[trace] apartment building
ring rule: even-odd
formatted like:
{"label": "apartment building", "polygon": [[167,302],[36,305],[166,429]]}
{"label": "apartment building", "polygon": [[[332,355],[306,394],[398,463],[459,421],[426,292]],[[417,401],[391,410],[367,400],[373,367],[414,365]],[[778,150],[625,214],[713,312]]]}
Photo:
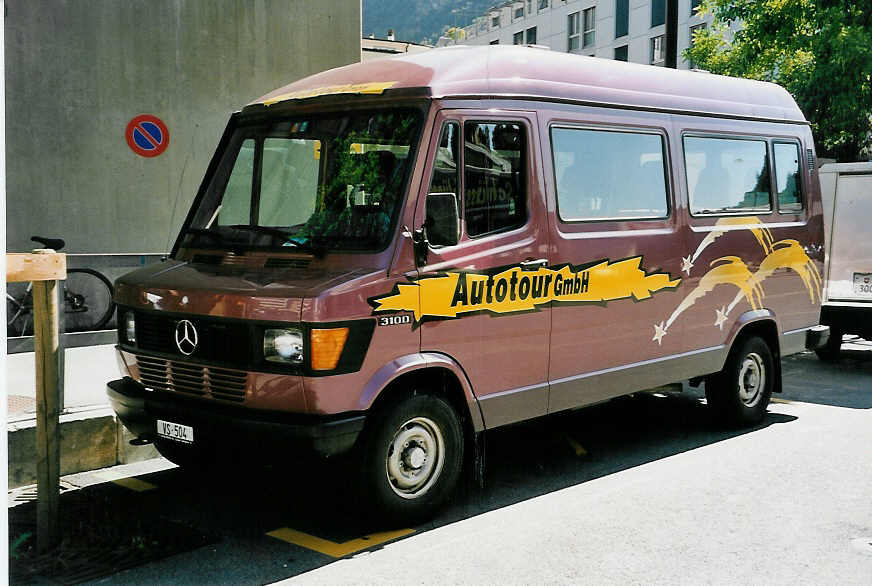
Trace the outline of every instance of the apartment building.
{"label": "apartment building", "polygon": [[[666,46],[665,38],[666,0],[515,0],[497,5],[475,19],[465,30],[466,36],[464,44],[536,44],[546,46],[552,50],[653,65],[664,65]],[[692,68],[693,64],[681,57],[681,52],[691,45],[694,31],[707,27],[712,19],[711,15],[702,17],[696,13],[702,0],[678,0],[678,67],[684,69]]]}

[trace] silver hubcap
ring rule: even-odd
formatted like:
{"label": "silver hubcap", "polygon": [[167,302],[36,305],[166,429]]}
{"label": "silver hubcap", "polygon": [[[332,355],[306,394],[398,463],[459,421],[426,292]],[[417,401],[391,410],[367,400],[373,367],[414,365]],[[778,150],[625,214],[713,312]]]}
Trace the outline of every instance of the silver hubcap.
{"label": "silver hubcap", "polygon": [[766,376],[764,364],[762,358],[756,353],[751,352],[746,356],[741,366],[738,379],[738,389],[740,398],[745,406],[752,407],[756,405],[761,399],[766,382]]}
{"label": "silver hubcap", "polygon": [[442,434],[438,426],[430,419],[423,417],[416,417],[406,422],[398,428],[390,444],[386,461],[386,474],[391,487],[396,494],[403,498],[412,499],[420,497],[430,489],[439,477],[445,459],[445,447]]}

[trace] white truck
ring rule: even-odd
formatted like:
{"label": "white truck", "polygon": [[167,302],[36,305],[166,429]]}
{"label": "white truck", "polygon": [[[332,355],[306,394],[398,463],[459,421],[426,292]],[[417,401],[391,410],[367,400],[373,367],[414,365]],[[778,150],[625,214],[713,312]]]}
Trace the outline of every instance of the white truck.
{"label": "white truck", "polygon": [[826,284],[822,300],[821,323],[830,326],[830,341],[816,352],[825,361],[838,359],[843,334],[855,334],[867,339],[872,339],[872,162],[860,163],[828,163],[819,168],[826,236]]}

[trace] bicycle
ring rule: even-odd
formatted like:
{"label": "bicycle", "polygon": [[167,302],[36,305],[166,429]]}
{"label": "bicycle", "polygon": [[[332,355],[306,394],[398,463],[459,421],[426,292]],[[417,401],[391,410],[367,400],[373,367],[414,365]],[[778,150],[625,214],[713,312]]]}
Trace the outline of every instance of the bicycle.
{"label": "bicycle", "polygon": [[[62,283],[63,291],[63,315],[65,332],[75,332],[99,330],[108,324],[114,314],[114,289],[108,278],[98,271],[90,268],[69,268],[67,272],[67,279]],[[33,318],[32,283],[10,283],[6,292],[7,304],[7,337],[33,335]],[[31,240],[59,252],[65,245],[64,240],[33,236]]]}

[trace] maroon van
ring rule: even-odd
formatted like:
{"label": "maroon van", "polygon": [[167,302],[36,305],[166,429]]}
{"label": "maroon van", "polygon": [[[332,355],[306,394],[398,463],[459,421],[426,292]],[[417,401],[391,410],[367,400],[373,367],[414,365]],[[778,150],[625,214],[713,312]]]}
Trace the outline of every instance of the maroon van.
{"label": "maroon van", "polygon": [[725,423],[748,424],[763,419],[771,393],[781,391],[780,358],[825,343],[828,329],[818,326],[824,246],[820,192],[810,127],[788,93],[774,84],[555,53],[529,47],[451,47],[334,69],[278,89],[232,116],[168,261],[127,274],[117,282],[119,354],[126,377],[110,383],[108,393],[119,418],[142,441],[153,441],[163,455],[182,466],[195,464],[224,445],[305,449],[327,458],[352,451],[361,484],[376,510],[408,520],[429,515],[450,496],[477,435],[494,428],[678,381],[704,382],[709,406]]}

